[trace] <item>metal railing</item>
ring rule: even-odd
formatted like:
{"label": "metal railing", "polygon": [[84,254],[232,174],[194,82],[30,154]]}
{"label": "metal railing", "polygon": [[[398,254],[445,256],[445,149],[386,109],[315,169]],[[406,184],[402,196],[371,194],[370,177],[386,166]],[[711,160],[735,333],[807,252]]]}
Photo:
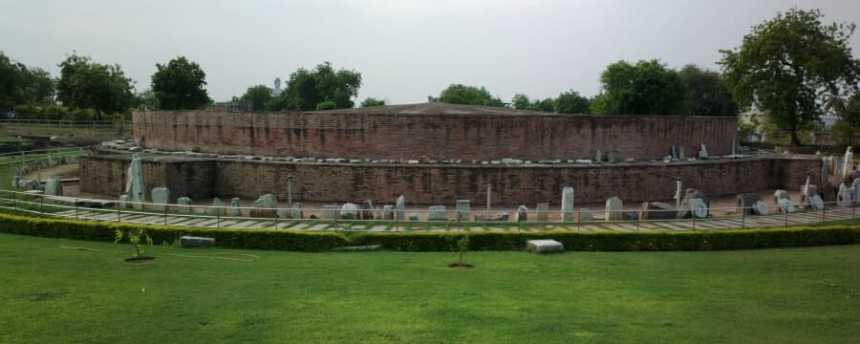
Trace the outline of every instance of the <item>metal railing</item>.
{"label": "metal railing", "polygon": [[[0,209],[45,216],[81,220],[126,223],[218,228],[269,228],[303,230],[403,231],[429,229],[434,230],[487,230],[511,228],[530,230],[556,229],[587,232],[702,231],[764,227],[774,227],[853,220],[857,219],[857,201],[848,206],[839,206],[833,202],[828,202],[820,209],[806,209],[793,212],[774,212],[768,215],[750,215],[751,208],[710,208],[708,217],[698,218],[690,213],[687,217],[658,220],[648,220],[651,212],[666,214],[667,210],[648,211],[644,210],[594,211],[599,215],[589,216],[589,211],[580,209],[570,212],[555,210],[529,212],[527,218],[517,218],[515,209],[471,210],[467,213],[455,210],[433,211],[422,209],[408,209],[401,211],[394,209],[337,209],[333,207],[309,208],[288,207],[268,208],[124,202],[99,199],[43,195],[31,192],[0,190]],[[506,212],[508,217],[500,216],[500,212]]]}
{"label": "metal railing", "polygon": [[26,158],[29,156],[31,157],[35,155],[35,158],[42,158],[52,154],[56,154],[75,153],[75,152],[82,153],[85,147],[63,147],[43,149],[0,153],[0,163],[3,163],[4,158]]}
{"label": "metal railing", "polygon": [[30,118],[18,118],[14,119],[0,119],[0,125],[36,125],[54,127],[79,128],[116,128],[114,127],[130,128],[132,124],[132,121],[122,120],[57,120]]}

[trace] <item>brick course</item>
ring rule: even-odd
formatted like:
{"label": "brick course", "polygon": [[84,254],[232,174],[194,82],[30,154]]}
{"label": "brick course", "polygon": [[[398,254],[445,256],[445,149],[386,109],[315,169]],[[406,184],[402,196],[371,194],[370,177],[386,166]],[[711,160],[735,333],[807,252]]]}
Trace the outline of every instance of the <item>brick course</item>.
{"label": "brick course", "polygon": [[[206,199],[214,196],[254,198],[269,192],[286,194],[288,177],[293,177],[296,200],[326,202],[360,201],[370,199],[377,203],[390,203],[403,193],[411,204],[453,204],[456,199],[469,199],[475,204],[484,204],[487,183],[492,185],[494,205],[534,204],[548,201],[555,205],[560,202],[562,186],[575,186],[577,202],[602,202],[608,197],[619,196],[626,202],[671,199],[674,193],[674,180],[679,177],[686,187],[698,188],[713,197],[777,188],[798,190],[808,174],[818,181],[821,163],[819,159],[773,157],[738,160],[703,161],[687,163],[573,166],[543,166],[519,167],[484,165],[475,166],[449,165],[312,164],[250,161],[191,159],[179,160],[143,160],[146,189],[158,186],[169,186],[174,197],[189,196],[195,199]],[[85,192],[107,195],[118,195],[124,186],[124,173],[128,163],[128,156],[96,156],[81,160],[81,189]]]}
{"label": "brick course", "polygon": [[439,114],[367,113],[351,110],[344,112],[272,113],[186,112],[135,112],[133,116],[134,137],[142,146],[167,150],[191,150],[211,153],[274,156],[362,158],[379,159],[434,159],[492,160],[506,158],[530,160],[592,158],[596,150],[616,152],[619,158],[658,159],[668,154],[673,143],[682,146],[688,156],[694,156],[704,142],[712,155],[728,155],[736,135],[736,117],[648,116],[594,116],[529,113],[502,114],[480,112],[461,115],[447,113]]}

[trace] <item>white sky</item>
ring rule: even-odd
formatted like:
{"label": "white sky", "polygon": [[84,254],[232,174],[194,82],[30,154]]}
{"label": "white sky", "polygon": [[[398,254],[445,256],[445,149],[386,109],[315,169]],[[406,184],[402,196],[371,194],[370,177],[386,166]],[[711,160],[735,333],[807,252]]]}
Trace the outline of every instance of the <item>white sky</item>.
{"label": "white sky", "polygon": [[[387,99],[391,103],[421,103],[453,82],[484,86],[507,102],[517,92],[544,99],[569,88],[590,96],[599,91],[599,74],[607,64],[620,60],[658,59],[675,68],[691,63],[715,69],[720,49],[735,48],[751,27],[793,6],[822,9],[828,21],[860,21],[860,0],[731,0],[709,1],[629,0],[509,1],[505,0],[397,1],[370,0],[290,1],[259,0],[231,1],[208,0],[0,0],[0,48],[7,56],[29,65],[41,67],[57,75],[57,64],[73,50],[103,63],[118,63],[135,82],[138,92],[148,88],[156,64],[182,54],[199,63],[206,71],[210,96],[219,101],[242,94],[248,86],[262,83],[271,86],[274,77],[285,79],[300,66],[311,68],[323,61],[331,61],[336,67],[358,70],[364,77],[359,99],[369,96]],[[860,43],[860,33],[851,39],[856,56]]]}

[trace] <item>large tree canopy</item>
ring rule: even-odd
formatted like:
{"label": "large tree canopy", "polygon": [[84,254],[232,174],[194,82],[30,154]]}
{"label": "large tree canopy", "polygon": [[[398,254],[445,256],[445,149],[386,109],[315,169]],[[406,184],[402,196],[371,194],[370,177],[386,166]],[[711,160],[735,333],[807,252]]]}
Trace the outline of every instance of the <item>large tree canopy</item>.
{"label": "large tree canopy", "polygon": [[252,111],[264,111],[273,98],[273,89],[264,85],[256,85],[248,88],[245,93],[241,96],[240,101]]}
{"label": "large tree canopy", "polygon": [[827,100],[840,97],[856,89],[860,70],[860,62],[852,57],[849,41],[855,27],[853,24],[838,23],[822,24],[823,16],[819,10],[808,11],[794,8],[754,27],[751,33],[745,36],[741,47],[733,50],[723,50],[722,68],[734,98],[743,109],[754,107],[763,111],[776,126],[791,133],[792,144],[800,144],[798,130],[812,127],[823,111]]}
{"label": "large tree canopy", "polygon": [[572,91],[562,92],[555,100],[555,112],[566,114],[585,114],[589,112],[590,101],[585,97],[581,96],[578,92],[571,90]]}
{"label": "large tree canopy", "polygon": [[738,107],[732,98],[731,93],[725,85],[720,74],[716,72],[701,69],[694,65],[687,65],[678,72],[680,78],[684,86],[684,98],[681,113],[689,115],[704,116],[715,115],[720,116],[738,114]]}
{"label": "large tree canopy", "polygon": [[642,61],[632,64],[622,61],[609,65],[601,75],[602,91],[592,108],[598,113],[605,114],[642,114],[646,115],[669,114],[674,114],[679,111],[683,98],[683,85],[679,76],[674,70],[667,68],[655,59],[648,61]]}
{"label": "large tree canopy", "polygon": [[127,78],[119,65],[105,65],[93,62],[89,57],[84,57],[73,54],[60,64],[61,74],[57,86],[58,98],[65,106],[82,109],[91,108],[97,111],[96,119],[101,119],[103,113],[119,113],[128,111],[133,101],[132,84],[131,79]]}
{"label": "large tree canopy", "polygon": [[162,109],[171,110],[178,110],[197,109],[210,103],[210,99],[206,89],[205,73],[198,64],[180,56],[169,61],[166,65],[156,64],[157,71],[152,76],[151,87]]}
{"label": "large tree canopy", "polygon": [[329,62],[318,65],[313,71],[302,68],[291,74],[285,90],[272,104],[273,110],[295,110],[310,111],[317,110],[351,108],[355,106],[352,98],[357,96],[361,83],[361,73],[354,71],[341,69],[336,71]]}
{"label": "large tree canopy", "polygon": [[492,96],[484,87],[480,87],[468,86],[460,84],[452,84],[441,92],[439,97],[439,101],[444,103],[455,104],[475,105],[499,107],[503,107],[504,103],[497,97]]}
{"label": "large tree canopy", "polygon": [[28,104],[44,104],[52,102],[55,91],[55,82],[47,72],[39,68],[28,67],[23,64],[19,63],[13,61],[0,51],[0,111],[5,111],[17,105]]}

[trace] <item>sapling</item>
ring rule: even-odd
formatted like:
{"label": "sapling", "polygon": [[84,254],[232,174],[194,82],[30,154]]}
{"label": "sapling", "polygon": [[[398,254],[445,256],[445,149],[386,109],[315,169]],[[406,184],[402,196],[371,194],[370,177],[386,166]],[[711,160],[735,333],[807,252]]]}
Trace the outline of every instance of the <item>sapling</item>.
{"label": "sapling", "polygon": [[134,254],[133,258],[142,257],[144,252],[143,245],[149,246],[153,246],[153,240],[141,229],[136,230],[132,230],[125,232],[118,230],[115,231],[115,239],[114,244],[118,243],[124,239],[122,238],[127,238],[128,242],[133,246],[134,250],[133,254]]}

